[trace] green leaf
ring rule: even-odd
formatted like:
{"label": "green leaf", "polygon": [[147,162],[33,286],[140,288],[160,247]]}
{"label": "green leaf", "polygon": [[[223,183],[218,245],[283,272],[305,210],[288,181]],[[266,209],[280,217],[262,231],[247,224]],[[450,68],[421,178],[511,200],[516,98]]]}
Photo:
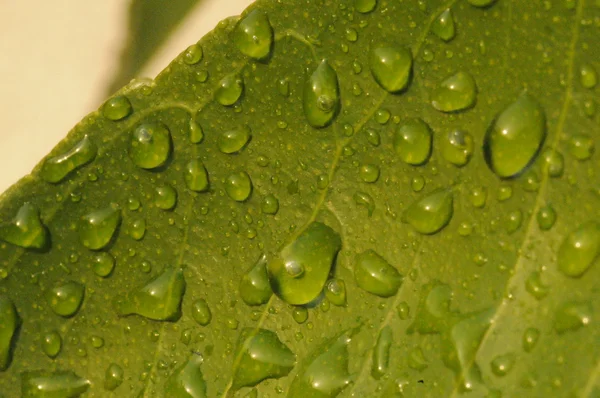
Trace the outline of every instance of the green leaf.
{"label": "green leaf", "polygon": [[223,396],[496,397],[596,397],[600,392],[600,157],[594,153],[600,123],[598,73],[600,3],[590,0],[543,2],[506,0],[392,1],[258,1],[238,19],[228,19],[178,57],[155,81],[127,86],[84,120],[27,176],[1,196],[0,210],[0,391],[9,396],[75,396],[85,390],[88,396]]}

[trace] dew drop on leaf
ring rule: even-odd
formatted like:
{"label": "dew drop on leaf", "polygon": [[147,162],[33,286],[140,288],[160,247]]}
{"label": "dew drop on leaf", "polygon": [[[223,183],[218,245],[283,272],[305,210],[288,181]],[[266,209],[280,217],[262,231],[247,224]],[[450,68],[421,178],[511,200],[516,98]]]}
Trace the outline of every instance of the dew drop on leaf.
{"label": "dew drop on leaf", "polygon": [[593,311],[591,304],[588,302],[570,301],[560,305],[555,315],[554,324],[554,329],[560,334],[575,331],[587,325],[591,322]]}
{"label": "dew drop on leaf", "polygon": [[575,278],[581,277],[591,266],[600,253],[600,223],[592,220],[581,225],[567,235],[564,239],[558,251],[557,258],[558,268],[564,275]]}
{"label": "dew drop on leaf", "polygon": [[11,360],[11,350],[17,329],[20,323],[19,317],[15,306],[11,299],[4,295],[0,295],[0,371],[6,370],[10,364]]}
{"label": "dew drop on leaf", "polygon": [[297,306],[299,307],[294,307],[292,311],[292,317],[296,323],[301,324],[302,324],[308,320],[308,311],[305,307]]}
{"label": "dew drop on leaf", "polygon": [[57,285],[46,292],[46,297],[49,305],[53,312],[63,317],[72,317],[78,310],[83,302],[85,287],[80,283],[72,281],[69,281],[65,283]]}
{"label": "dew drop on leaf", "polygon": [[27,202],[20,207],[16,215],[12,221],[7,223],[0,224],[0,239],[23,248],[27,248],[44,249],[49,243],[49,234],[47,229],[41,220],[39,210],[33,205]]}
{"label": "dew drop on leaf", "polygon": [[484,140],[484,153],[488,165],[495,174],[502,178],[512,177],[520,173],[534,160],[546,137],[546,119],[544,111],[537,101],[527,93],[521,95],[518,99],[500,112],[486,133]]}
{"label": "dew drop on leaf", "polygon": [[229,197],[234,200],[238,202],[242,202],[246,201],[249,197],[252,191],[252,183],[249,175],[245,171],[240,171],[229,175],[225,181],[225,190]]}
{"label": "dew drop on leaf", "polygon": [[543,231],[547,231],[551,229],[556,221],[557,216],[556,212],[552,206],[548,204],[548,205],[540,208],[536,216],[539,228]]}
{"label": "dew drop on leaf", "polygon": [[270,285],[266,268],[267,264],[266,256],[263,253],[253,267],[242,277],[239,288],[240,296],[247,305],[254,306],[265,304],[269,300],[273,293]]}
{"label": "dew drop on leaf", "polygon": [[516,232],[520,228],[522,224],[523,216],[522,212],[519,210],[515,210],[510,212],[509,212],[506,217],[506,229],[509,234]]}
{"label": "dew drop on leaf", "polygon": [[583,134],[577,134],[572,136],[569,140],[569,150],[571,154],[577,159],[582,161],[590,158],[594,152],[595,147],[594,141],[590,136]]}
{"label": "dew drop on leaf", "polygon": [[444,228],[451,220],[453,213],[453,194],[452,189],[446,188],[435,190],[411,204],[403,213],[402,220],[408,223],[421,234],[433,234]]}
{"label": "dew drop on leaf", "polygon": [[106,277],[110,275],[113,271],[115,266],[115,259],[110,253],[106,252],[101,252],[96,254],[93,258],[92,263],[92,267],[95,274],[101,277]]}
{"label": "dew drop on leaf", "polygon": [[124,96],[117,96],[110,99],[103,105],[102,110],[103,115],[108,119],[113,121],[117,121],[123,119],[131,114],[132,110],[132,106],[128,98]]}
{"label": "dew drop on leaf", "polygon": [[203,326],[207,326],[211,322],[212,318],[212,313],[205,299],[199,299],[194,301],[191,308],[191,313],[192,317],[199,325]]}
{"label": "dew drop on leaf", "polygon": [[402,320],[407,320],[410,316],[410,309],[409,305],[406,301],[402,301],[404,302],[399,303],[396,309],[397,309],[398,317]]}
{"label": "dew drop on leaf", "polygon": [[474,79],[468,72],[460,71],[443,80],[438,86],[433,89],[430,97],[432,106],[439,111],[446,112],[455,112],[470,108],[475,104],[477,96],[477,87]]}
{"label": "dew drop on leaf", "polygon": [[356,282],[359,287],[372,294],[382,297],[389,297],[396,294],[402,283],[403,277],[397,270],[382,257],[374,251],[370,249],[357,255],[355,260],[354,277]]}
{"label": "dew drop on leaf", "polygon": [[437,36],[441,39],[447,42],[451,40],[455,37],[455,25],[453,15],[451,9],[446,9],[436,17],[431,26],[431,31]]}
{"label": "dew drop on leaf", "polygon": [[22,397],[33,398],[57,397],[66,398],[75,398],[86,392],[90,386],[90,382],[71,371],[67,371],[59,370],[55,371],[43,370],[37,370],[35,371],[29,371],[21,373],[21,389]]}
{"label": "dew drop on leaf", "polygon": [[396,152],[403,162],[413,165],[421,165],[427,162],[431,154],[432,146],[432,132],[429,126],[422,119],[412,119],[399,126],[395,134],[393,144]]}
{"label": "dew drop on leaf", "polygon": [[564,169],[564,159],[563,155],[559,152],[550,148],[548,148],[543,151],[541,156],[544,163],[544,167],[547,172],[549,176],[554,178],[562,176]]}
{"label": "dew drop on leaf", "polygon": [[96,145],[91,140],[87,134],[83,139],[76,143],[71,149],[64,153],[47,159],[44,162],[40,173],[42,178],[46,181],[52,183],[56,183],[61,181],[73,171],[92,161],[96,157],[98,149]]}
{"label": "dew drop on leaf", "polygon": [[266,14],[259,10],[255,9],[242,18],[238,23],[234,30],[233,39],[235,46],[244,54],[257,60],[262,60],[268,57],[270,53],[273,41],[273,30]]}
{"label": "dew drop on leaf", "polygon": [[387,325],[380,330],[375,346],[373,349],[373,357],[372,361],[371,374],[374,379],[379,380],[388,372],[389,368],[390,351],[393,341],[393,336],[391,327]]}
{"label": "dew drop on leaf", "polygon": [[598,81],[598,75],[594,67],[590,64],[583,64],[580,69],[580,82],[583,87],[588,89],[592,89],[597,85]]}
{"label": "dew drop on leaf", "polygon": [[360,167],[359,172],[361,180],[368,183],[373,183],[377,181],[379,179],[380,171],[379,167],[373,164],[365,164],[361,166]]}
{"label": "dew drop on leaf", "polygon": [[483,208],[487,201],[488,192],[487,194],[487,188],[483,187],[476,187],[471,190],[469,197],[472,205],[477,208]]}
{"label": "dew drop on leaf", "polygon": [[502,377],[508,374],[512,369],[515,363],[516,359],[515,354],[511,353],[500,355],[494,358],[490,364],[491,369],[494,374],[499,377]]}
{"label": "dew drop on leaf", "polygon": [[240,151],[247,145],[251,138],[251,133],[250,128],[246,125],[242,126],[242,127],[224,132],[220,135],[217,144],[219,149],[222,153],[229,154],[235,153]]}
{"label": "dew drop on leaf", "polygon": [[263,213],[268,214],[274,215],[278,213],[279,207],[279,202],[277,198],[272,194],[268,194],[262,199],[261,209]]}
{"label": "dew drop on leaf", "polygon": [[225,77],[220,81],[219,86],[215,94],[215,97],[218,103],[224,106],[230,106],[235,104],[240,98],[244,89],[244,83],[241,77],[235,74],[232,74]]}
{"label": "dew drop on leaf", "polygon": [[193,159],[186,164],[184,171],[184,179],[188,188],[189,189],[196,192],[206,192],[209,188],[209,184],[208,173],[204,165],[200,159]]}
{"label": "dew drop on leaf", "polygon": [[419,298],[419,302],[413,323],[410,326],[407,331],[410,334],[415,331],[421,334],[425,334],[440,333],[446,328],[451,317],[449,306],[452,296],[452,291],[449,286],[438,281],[434,281],[427,284],[423,287]]}
{"label": "dew drop on leaf", "polygon": [[165,397],[180,398],[207,398],[207,386],[202,373],[200,365],[203,363],[203,357],[194,353],[185,363],[174,370],[165,383]]}
{"label": "dew drop on leaf", "polygon": [[325,297],[333,304],[337,306],[346,306],[346,287],[344,281],[340,279],[334,278],[327,281],[326,286],[325,293]]}
{"label": "dew drop on leaf", "polygon": [[189,123],[189,134],[190,142],[197,144],[202,142],[204,138],[204,133],[202,128],[200,124],[198,123],[192,118]]}
{"label": "dew drop on leaf", "polygon": [[339,111],[340,107],[340,100],[338,79],[337,74],[327,61],[323,60],[305,83],[303,94],[303,106],[304,114],[307,120],[312,127],[319,128],[324,127],[330,124]]}
{"label": "dew drop on leaf", "polygon": [[511,186],[505,185],[503,185],[499,187],[497,195],[497,201],[502,202],[506,201],[511,198],[513,194],[513,190]]}
{"label": "dew drop on leaf", "polygon": [[541,277],[541,273],[537,271],[533,271],[528,277],[525,282],[525,287],[528,293],[538,300],[541,300],[549,294],[550,290],[542,281]]}
{"label": "dew drop on leaf", "polygon": [[369,59],[369,63],[372,75],[380,86],[387,91],[391,93],[397,93],[405,89],[409,82],[411,75],[413,62],[411,53],[407,48],[401,47],[376,47],[371,50]]}
{"label": "dew drop on leaf", "polygon": [[365,192],[359,191],[357,191],[353,196],[353,198],[355,202],[358,206],[364,206],[367,210],[369,218],[370,217],[372,216],[373,212],[375,209],[375,203],[373,197],[369,194]]}
{"label": "dew drop on leaf", "polygon": [[42,336],[41,343],[41,347],[43,352],[50,358],[55,358],[61,352],[62,346],[62,339],[60,335],[57,330],[53,330],[46,333]]}
{"label": "dew drop on leaf", "polygon": [[107,246],[115,234],[121,221],[121,211],[117,204],[110,204],[109,206],[92,212],[82,217],[79,223],[79,236],[82,244],[86,247],[92,250],[98,250]]}
{"label": "dew drop on leaf", "polygon": [[461,130],[455,130],[450,132],[444,137],[442,139],[440,145],[443,158],[456,166],[461,167],[468,163],[473,153],[473,137],[468,133]]}
{"label": "dew drop on leaf", "polygon": [[124,371],[121,366],[115,363],[111,363],[107,368],[105,372],[104,385],[104,389],[108,391],[113,391],[121,385],[124,379]]}
{"label": "dew drop on leaf", "polygon": [[528,353],[532,351],[537,343],[539,339],[540,335],[540,331],[536,328],[530,327],[524,331],[522,341],[523,350]]}
{"label": "dew drop on leaf", "polygon": [[142,217],[138,219],[134,219],[130,220],[128,228],[128,235],[132,238],[139,241],[144,237],[146,230],[146,221]]}
{"label": "dew drop on leaf", "polygon": [[468,0],[468,3],[476,7],[479,7],[484,8],[490,6],[497,1],[495,0]]}
{"label": "dew drop on leaf", "polygon": [[203,57],[203,52],[202,47],[198,44],[193,44],[188,47],[184,52],[182,56],[184,62],[188,65],[194,65],[201,61]]}
{"label": "dew drop on leaf", "polygon": [[379,146],[381,141],[380,134],[376,131],[372,129],[368,129],[367,131],[366,129],[367,140],[372,146],[377,147]]}
{"label": "dew drop on leaf", "polygon": [[377,2],[377,0],[354,0],[354,5],[357,11],[361,13],[368,13],[374,10],[376,6]]}
{"label": "dew drop on leaf", "polygon": [[174,208],[177,202],[177,192],[170,184],[165,184],[155,188],[155,204],[159,209],[166,210],[170,210]]}
{"label": "dew drop on leaf", "polygon": [[164,165],[171,153],[171,135],[168,128],[163,123],[154,122],[152,123],[144,123],[135,128],[131,137],[129,154],[135,165],[144,169],[153,169]]}

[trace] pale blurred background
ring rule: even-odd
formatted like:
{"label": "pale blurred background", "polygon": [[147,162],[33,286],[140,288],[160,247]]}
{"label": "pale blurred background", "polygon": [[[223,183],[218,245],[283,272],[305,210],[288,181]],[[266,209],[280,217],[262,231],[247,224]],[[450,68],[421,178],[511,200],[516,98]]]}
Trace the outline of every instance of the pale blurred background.
{"label": "pale blurred background", "polygon": [[[79,0],[0,0],[0,193],[32,170],[35,164],[52,149],[83,116],[99,107],[103,101],[121,66],[121,57],[128,35],[130,3],[126,0],[83,1]],[[213,28],[221,19],[238,14],[252,2],[251,0],[199,0],[190,10],[180,23],[140,69],[136,77],[154,77],[178,54]],[[162,0],[167,7],[171,0]]]}

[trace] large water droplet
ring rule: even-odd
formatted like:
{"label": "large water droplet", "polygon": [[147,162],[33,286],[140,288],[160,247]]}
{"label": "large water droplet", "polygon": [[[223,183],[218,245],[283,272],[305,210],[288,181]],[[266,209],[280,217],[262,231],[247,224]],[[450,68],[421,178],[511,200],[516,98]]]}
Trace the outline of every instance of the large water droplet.
{"label": "large water droplet", "polygon": [[296,362],[296,358],[294,354],[285,344],[281,342],[276,333],[265,329],[253,329],[247,328],[242,331],[237,347],[236,363],[238,365],[233,378],[233,388],[237,389],[242,387],[253,386],[266,379],[271,378],[279,378],[287,375],[292,369]]}
{"label": "large water droplet", "polygon": [[468,72],[460,71],[442,81],[433,91],[431,95],[431,103],[434,108],[443,112],[453,112],[463,110],[471,107],[475,104],[477,95],[477,87],[474,79]]}
{"label": "large water droplet", "polygon": [[593,312],[593,308],[589,302],[581,302],[574,301],[570,302],[567,302],[561,305],[558,309],[555,316],[554,325],[556,331],[560,334],[570,331],[574,331],[586,326],[590,323]]}
{"label": "large water droplet", "polygon": [[212,318],[212,313],[209,306],[205,299],[199,299],[194,301],[192,305],[191,312],[192,317],[199,325],[203,326],[207,326],[211,322]]}
{"label": "large water droplet", "polygon": [[340,107],[340,103],[339,88],[337,74],[327,61],[323,60],[317,68],[307,80],[303,93],[303,107],[305,116],[310,125],[316,128],[324,127],[330,124],[339,111]]}
{"label": "large water droplet", "polygon": [[590,221],[583,224],[571,232],[563,241],[558,251],[557,257],[558,269],[567,276],[575,278],[581,276],[588,270],[600,253],[600,223],[594,221]]}
{"label": "large water droplet", "polygon": [[266,268],[267,264],[266,256],[263,254],[256,263],[242,278],[239,289],[242,300],[248,305],[254,306],[266,303],[270,298],[273,292],[270,285]]}
{"label": "large water droplet", "polygon": [[121,211],[117,204],[111,204],[108,207],[94,211],[82,217],[79,224],[79,236],[82,244],[86,247],[92,250],[98,250],[104,248],[112,239],[121,221]]}
{"label": "large water droplet", "polygon": [[11,350],[14,337],[20,322],[15,306],[11,299],[3,295],[0,295],[0,371],[3,371],[7,369],[11,361]]}
{"label": "large water droplet", "polygon": [[44,249],[49,243],[49,234],[40,217],[39,210],[33,205],[29,203],[24,203],[20,208],[11,222],[0,225],[0,239],[23,248],[27,248]]}
{"label": "large water droplet", "polygon": [[402,220],[408,223],[416,229],[419,233],[426,234],[433,234],[439,231],[449,223],[453,214],[453,196],[452,189],[438,189],[419,199],[409,206],[403,213]]}
{"label": "large water droplet", "polygon": [[371,49],[369,61],[371,72],[378,84],[388,92],[395,93],[402,91],[407,87],[411,76],[413,59],[411,51],[403,47],[380,47]]}
{"label": "large water droplet", "polygon": [[440,14],[436,17],[431,26],[431,31],[437,36],[441,39],[447,42],[453,39],[455,35],[455,25],[453,15],[451,9],[446,9]]}
{"label": "large water droplet", "polygon": [[21,396],[24,398],[75,398],[86,392],[90,386],[90,382],[71,371],[58,371],[38,370],[36,371],[29,371],[21,373]]}
{"label": "large water droplet", "polygon": [[138,126],[132,133],[130,144],[129,154],[136,166],[146,169],[152,169],[162,166],[167,160],[171,151],[171,136],[168,128],[164,124],[157,122],[152,123],[145,123]]}
{"label": "large water droplet", "polygon": [[299,370],[290,387],[287,398],[323,397],[324,398],[337,396],[341,391],[351,383],[353,379],[348,370],[349,359],[348,346],[353,336],[357,331],[351,330],[342,333],[322,346],[317,348]]}
{"label": "large water droplet", "polygon": [[45,160],[40,173],[41,177],[47,182],[56,183],[61,181],[70,173],[76,169],[92,161],[97,156],[97,147],[86,134],[83,139],[77,143],[69,150],[63,154],[52,157]]}
{"label": "large water droplet", "polygon": [[215,94],[216,101],[224,106],[230,106],[235,104],[241,96],[244,89],[244,83],[242,79],[239,75],[233,74],[225,77],[220,81],[219,86]]}
{"label": "large water droplet", "polygon": [[327,281],[326,286],[325,295],[328,300],[333,304],[337,306],[344,306],[346,303],[346,289],[344,281],[340,279],[334,278]]}
{"label": "large water droplet", "polygon": [[108,119],[113,121],[117,121],[123,119],[132,113],[132,106],[130,102],[127,97],[123,96],[116,96],[106,101],[102,108],[102,112],[104,116]]}
{"label": "large water droplet", "polygon": [[373,11],[376,6],[377,2],[377,0],[355,0],[354,3],[355,8],[358,12],[363,13],[368,13],[372,11]]}
{"label": "large water droplet", "polygon": [[184,179],[188,188],[189,189],[196,192],[206,192],[209,188],[209,184],[208,173],[204,165],[200,159],[194,159],[188,162],[184,170]]}
{"label": "large water droplet", "polygon": [[118,314],[122,316],[133,314],[137,314],[150,319],[162,321],[168,320],[170,321],[178,319],[181,313],[181,304],[185,290],[186,285],[182,269],[168,268],[161,274],[154,278],[145,285],[117,298],[115,304]]}
{"label": "large water droplet", "polygon": [[469,161],[473,153],[473,137],[468,133],[461,130],[455,130],[448,133],[441,141],[441,148],[442,156],[449,162],[459,167],[466,165]]}
{"label": "large water droplet", "polygon": [[245,171],[241,171],[232,174],[227,177],[225,181],[225,189],[229,197],[234,200],[240,202],[246,201],[249,197],[252,191],[252,183],[249,175]]}
{"label": "large water droplet", "polygon": [[203,361],[203,357],[194,353],[185,364],[175,369],[168,379],[165,384],[165,396],[171,398],[207,398],[207,386],[200,367]]}
{"label": "large water droplet", "polygon": [[[282,299],[289,304],[299,305],[308,303],[316,298],[322,291],[336,256],[341,247],[341,240],[339,234],[328,226],[319,222],[313,222],[296,237],[293,242],[284,247],[276,258],[268,264],[268,270],[273,291]],[[305,269],[304,273],[298,278],[288,273],[289,264],[299,264]]]}
{"label": "large water droplet", "polygon": [[69,317],[75,314],[82,304],[84,295],[85,287],[81,283],[70,281],[63,284],[55,286],[46,293],[46,297],[50,307],[56,314],[65,317]]}
{"label": "large water droplet", "polygon": [[107,368],[105,372],[104,388],[109,391],[113,391],[121,385],[124,379],[124,372],[121,366],[115,363],[111,363]]}
{"label": "large water droplet", "polygon": [[156,187],[155,194],[155,205],[159,208],[163,210],[170,210],[174,208],[177,202],[177,191],[170,185],[166,184],[161,186]]}
{"label": "large water droplet", "polygon": [[41,346],[43,351],[47,356],[51,358],[55,358],[60,352],[62,348],[62,339],[59,333],[55,330],[45,333],[42,337]]}
{"label": "large water droplet", "polygon": [[233,41],[237,48],[244,54],[250,57],[258,60],[262,60],[268,57],[270,53],[273,41],[273,30],[267,16],[264,12],[255,9],[242,18],[237,25],[234,31]]}
{"label": "large water droplet", "polygon": [[398,128],[395,135],[393,144],[396,152],[402,161],[412,165],[420,165],[425,163],[429,159],[432,148],[432,132],[429,126],[422,120],[417,118],[409,120]]}
{"label": "large water droplet", "polygon": [[376,344],[373,349],[373,356],[371,374],[377,381],[388,372],[390,351],[393,341],[393,336],[391,327],[387,324],[379,333]]}
{"label": "large water droplet", "polygon": [[249,142],[251,137],[251,133],[250,128],[246,125],[242,126],[242,127],[232,130],[224,132],[220,135],[218,141],[217,145],[219,149],[222,153],[229,154],[233,153],[238,152],[244,148]]}
{"label": "large water droplet", "polygon": [[512,177],[522,172],[533,160],[538,153],[545,139],[546,133],[546,117],[543,109],[535,99],[525,93],[514,102],[501,111],[486,133],[484,140],[484,153],[488,165],[494,173],[503,178]]}
{"label": "large water droplet", "polygon": [[370,293],[374,294],[381,297],[389,297],[396,294],[402,282],[402,275],[390,264],[382,257],[372,250],[368,250],[357,255],[354,273],[355,280],[358,286]]}
{"label": "large water droplet", "polygon": [[580,79],[581,85],[585,88],[592,89],[597,85],[598,81],[598,75],[594,67],[590,64],[583,64],[580,69]]}

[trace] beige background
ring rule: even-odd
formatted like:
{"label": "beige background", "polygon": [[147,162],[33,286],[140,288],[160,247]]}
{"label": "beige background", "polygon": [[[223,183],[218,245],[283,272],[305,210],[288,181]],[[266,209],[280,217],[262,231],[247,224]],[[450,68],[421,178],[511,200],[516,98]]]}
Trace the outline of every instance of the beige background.
{"label": "beige background", "polygon": [[[103,103],[106,87],[116,68],[126,31],[128,0],[18,0],[0,0],[0,193],[30,171],[37,162],[52,149],[80,119]],[[219,20],[240,13],[252,0],[203,0],[143,70],[139,77],[154,77],[179,53],[214,27]]]}

